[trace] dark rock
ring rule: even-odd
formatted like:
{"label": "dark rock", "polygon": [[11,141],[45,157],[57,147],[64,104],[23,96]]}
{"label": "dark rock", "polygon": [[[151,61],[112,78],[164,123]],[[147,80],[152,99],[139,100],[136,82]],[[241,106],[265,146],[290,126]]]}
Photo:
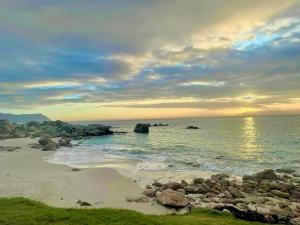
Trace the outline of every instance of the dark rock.
{"label": "dark rock", "polygon": [[184,180],[182,180],[181,183],[182,187],[187,187],[188,185],[188,183]]}
{"label": "dark rock", "polygon": [[72,172],[77,172],[81,170],[78,168],[72,168]]}
{"label": "dark rock", "polygon": [[151,126],[155,127],[164,126],[169,126],[169,124],[157,123],[159,124],[154,124]]}
{"label": "dark rock", "polygon": [[192,184],[196,184],[195,185],[203,183],[205,180],[206,179],[200,178],[194,178],[192,182]]}
{"label": "dark rock", "polygon": [[138,125],[137,123],[134,129],[134,132],[137,133],[149,133],[149,124],[142,124],[138,123]]}
{"label": "dark rock", "polygon": [[199,129],[199,127],[195,126],[189,126],[185,129]]}
{"label": "dark rock", "polygon": [[278,177],[274,171],[275,170],[270,169],[266,169],[268,170],[265,170],[261,172],[255,174],[251,176],[247,175],[243,176],[243,181],[246,182],[250,180],[256,180],[260,181],[265,180],[276,180]]}
{"label": "dark rock", "polygon": [[152,183],[152,186],[157,187],[162,187],[163,185],[163,184],[157,181],[156,181]]}
{"label": "dark rock", "polygon": [[77,203],[78,204],[81,206],[93,206],[89,203],[84,201],[78,200]]}
{"label": "dark rock", "polygon": [[286,168],[282,168],[274,170],[279,173],[292,173],[296,171],[294,169]]}
{"label": "dark rock", "polygon": [[40,145],[45,146],[51,142],[52,142],[51,138],[48,136],[43,136],[45,137],[41,137],[38,141]]}
{"label": "dark rock", "polygon": [[162,189],[164,190],[169,189],[175,190],[175,191],[179,189],[183,189],[184,188],[180,183],[176,182],[169,182],[169,183],[162,185]]}

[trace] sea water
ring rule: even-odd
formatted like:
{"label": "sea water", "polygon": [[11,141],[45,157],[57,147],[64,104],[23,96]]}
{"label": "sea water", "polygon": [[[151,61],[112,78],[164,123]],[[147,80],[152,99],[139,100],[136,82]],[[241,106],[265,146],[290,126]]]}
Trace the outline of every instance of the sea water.
{"label": "sea water", "polygon": [[[80,141],[80,145],[72,148],[60,148],[49,160],[50,162],[74,166],[89,167],[95,167],[105,163],[117,163],[129,161],[136,161],[136,170],[150,171],[179,171],[187,173],[191,171],[223,172],[238,175],[250,174],[268,168],[290,168],[300,172],[300,116],[261,116],[257,117],[241,117],[182,119],[154,120],[96,122],[112,126],[112,130],[127,132],[127,134],[96,137]],[[169,126],[151,127],[149,134],[140,134],[132,132],[137,122],[144,123],[160,123],[169,124]],[[190,125],[199,127],[199,129],[185,129]]]}

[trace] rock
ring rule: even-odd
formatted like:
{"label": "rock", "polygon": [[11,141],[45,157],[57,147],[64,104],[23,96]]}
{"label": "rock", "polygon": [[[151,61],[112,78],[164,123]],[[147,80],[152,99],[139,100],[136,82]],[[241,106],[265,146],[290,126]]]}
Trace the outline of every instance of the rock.
{"label": "rock", "polygon": [[169,126],[169,124],[165,124],[160,123],[156,124],[151,125],[154,127],[165,126]]}
{"label": "rock", "polygon": [[45,146],[51,142],[52,142],[51,138],[48,136],[43,136],[45,137],[41,137],[38,141],[40,145]]}
{"label": "rock", "polygon": [[290,220],[290,224],[293,225],[300,225],[300,216],[298,217],[293,218]]}
{"label": "rock", "polygon": [[7,120],[0,120],[0,134],[8,134],[12,132],[14,128],[12,124]]}
{"label": "rock", "polygon": [[56,149],[56,144],[55,143],[51,141],[51,142],[44,146],[42,150],[43,151],[55,151]]}
{"label": "rock", "polygon": [[137,123],[134,129],[134,132],[137,133],[149,133],[149,124],[142,124],[138,123],[138,125]]}
{"label": "rock", "polygon": [[184,188],[185,192],[190,194],[194,194],[199,192],[199,188],[195,186],[185,186]]}
{"label": "rock", "polygon": [[185,195],[179,192],[169,189],[163,191],[158,195],[157,200],[157,202],[162,205],[176,208],[180,208],[185,207],[188,205],[189,201]]}
{"label": "rock", "polygon": [[270,192],[276,196],[280,197],[281,198],[289,198],[290,194],[288,193],[282,192],[278,190],[273,190]]}
{"label": "rock", "polygon": [[38,143],[33,143],[35,144],[31,144],[30,147],[36,149],[40,149],[44,147],[42,145]]}
{"label": "rock", "polygon": [[68,147],[73,147],[73,145],[71,143],[72,139],[70,138],[60,138],[58,142],[59,146]]}
{"label": "rock", "polygon": [[300,177],[300,174],[298,173],[293,173],[293,176],[296,177]]}
{"label": "rock", "polygon": [[152,183],[152,186],[157,187],[162,187],[163,185],[163,184],[157,181],[156,181]]}
{"label": "rock", "polygon": [[78,200],[77,203],[78,204],[81,206],[93,206],[89,203],[84,201]]}
{"label": "rock", "polygon": [[212,180],[218,182],[229,178],[230,176],[226,174],[215,174],[217,175],[212,175],[211,178]]}
{"label": "rock", "polygon": [[78,168],[72,168],[72,172],[77,172],[81,170]]}
{"label": "rock", "polygon": [[89,124],[88,126],[84,128],[84,135],[87,136],[100,136],[104,135],[113,134],[113,132],[111,131],[109,126],[107,126],[100,124]]}
{"label": "rock", "polygon": [[297,199],[300,199],[300,190],[298,191],[295,190],[291,191],[291,196],[292,196]]}
{"label": "rock", "polygon": [[194,178],[192,182],[192,184],[196,184],[195,185],[203,183],[205,180],[206,179],[200,178]]}
{"label": "rock", "polygon": [[292,173],[296,171],[294,169],[286,168],[279,168],[281,169],[276,169],[275,172],[282,173]]}
{"label": "rock", "polygon": [[141,203],[145,203],[149,202],[149,198],[145,196],[141,196],[137,197],[130,197],[126,198],[127,202],[134,202]]}
{"label": "rock", "polygon": [[151,198],[155,196],[156,194],[156,190],[154,189],[145,189],[143,193],[145,195],[148,197],[152,197]]}
{"label": "rock", "polygon": [[238,198],[242,198],[243,196],[239,190],[231,186],[230,187],[229,185],[228,190],[232,195],[233,197]]}
{"label": "rock", "polygon": [[162,188],[163,190],[170,189],[175,190],[175,191],[179,189],[184,189],[184,188],[180,183],[176,182],[170,182],[168,183],[163,185]]}
{"label": "rock", "polygon": [[265,170],[261,172],[255,174],[251,176],[247,175],[243,176],[243,181],[246,182],[250,180],[256,180],[260,181],[265,180],[276,180],[278,178],[276,174],[273,169],[268,169],[266,170]]}
{"label": "rock", "polygon": [[199,127],[195,126],[189,126],[185,129],[199,129]]}
{"label": "rock", "polygon": [[187,187],[188,185],[188,183],[184,180],[182,180],[181,183],[182,187]]}

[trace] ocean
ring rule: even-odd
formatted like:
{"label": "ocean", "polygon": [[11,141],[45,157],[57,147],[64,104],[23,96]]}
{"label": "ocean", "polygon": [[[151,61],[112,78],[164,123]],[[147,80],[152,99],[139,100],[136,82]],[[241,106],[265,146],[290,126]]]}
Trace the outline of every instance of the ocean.
{"label": "ocean", "polygon": [[[147,171],[151,173],[156,171],[179,172],[187,173],[191,172],[204,171],[216,173],[227,173],[239,176],[254,173],[269,168],[291,168],[300,173],[300,116],[261,116],[257,117],[239,117],[182,119],[149,120],[127,121],[101,121],[97,123],[113,126],[112,130],[128,132],[127,134],[96,137],[80,141],[80,145],[72,148],[62,148],[55,152],[53,156],[48,159],[48,162],[80,167],[98,167],[105,163],[111,165],[129,161],[135,161],[135,171]],[[134,127],[137,122],[144,123],[166,123],[170,126],[160,127],[150,127],[150,134],[138,134],[133,132]],[[191,125],[200,127],[196,130],[185,129]]]}

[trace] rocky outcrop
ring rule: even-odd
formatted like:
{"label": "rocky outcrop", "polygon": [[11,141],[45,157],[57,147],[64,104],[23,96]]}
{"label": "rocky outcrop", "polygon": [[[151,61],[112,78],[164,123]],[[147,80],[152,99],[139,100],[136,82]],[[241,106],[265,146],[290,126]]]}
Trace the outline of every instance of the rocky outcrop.
{"label": "rocky outcrop", "polygon": [[67,141],[70,139],[80,139],[89,137],[93,136],[97,136],[108,135],[113,134],[113,131],[111,131],[109,126],[105,126],[100,124],[92,124],[87,126],[79,125],[75,125],[67,123],[60,121],[45,121],[41,123],[39,122],[32,121],[26,124],[12,124],[6,120],[0,120],[0,139],[27,137],[31,136],[32,138],[39,137],[50,136],[48,137],[53,138],[61,137],[66,139],[61,142],[61,144],[67,147],[70,147],[70,142]]}
{"label": "rocky outcrop", "polygon": [[238,180],[230,179],[230,176],[226,174],[218,174],[212,175],[210,179],[200,178],[202,177],[195,178],[190,182],[183,181],[179,182],[175,182],[161,183],[156,181],[151,185],[147,185],[144,194],[160,204],[169,207],[177,207],[202,208],[216,209],[222,211],[229,211],[238,218],[242,219],[272,223],[298,224],[300,214],[300,179],[296,177],[276,174],[274,170],[267,170],[248,176],[244,176],[242,180]]}
{"label": "rocky outcrop", "polygon": [[136,125],[134,129],[134,132],[137,133],[149,133],[149,126],[151,125],[147,124],[143,124],[140,123],[136,124]]}

